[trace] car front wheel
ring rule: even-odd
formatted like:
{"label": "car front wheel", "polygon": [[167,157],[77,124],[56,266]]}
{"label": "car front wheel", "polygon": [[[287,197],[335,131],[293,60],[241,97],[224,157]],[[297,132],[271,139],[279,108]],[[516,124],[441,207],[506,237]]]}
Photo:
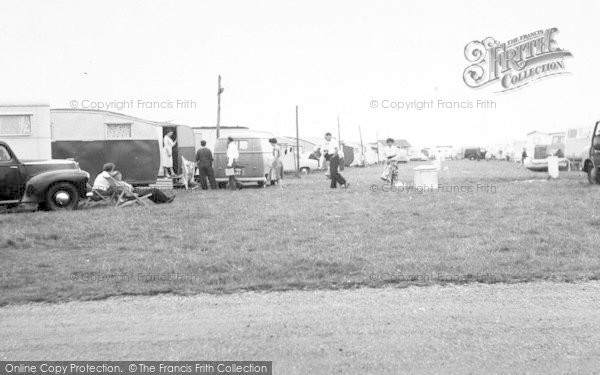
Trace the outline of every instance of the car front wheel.
{"label": "car front wheel", "polygon": [[71,184],[63,182],[52,185],[48,190],[46,194],[46,207],[50,210],[73,210],[77,208],[79,200],[79,194],[77,188]]}
{"label": "car front wheel", "polygon": [[595,166],[590,166],[588,169],[587,176],[588,174],[588,180],[590,184],[600,184],[598,173],[598,168],[593,167]]}

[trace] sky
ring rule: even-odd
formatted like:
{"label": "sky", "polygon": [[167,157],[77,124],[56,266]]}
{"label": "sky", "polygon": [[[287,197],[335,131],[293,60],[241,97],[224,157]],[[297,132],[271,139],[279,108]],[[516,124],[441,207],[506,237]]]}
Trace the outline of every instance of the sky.
{"label": "sky", "polygon": [[[217,114],[217,78],[221,74],[223,86],[221,124],[246,126],[280,135],[295,135],[295,105],[299,106],[300,136],[321,137],[326,130],[337,134],[338,115],[343,141],[359,141],[359,126],[365,142],[389,137],[406,139],[415,146],[455,145],[460,146],[495,144],[523,140],[529,131],[564,131],[569,128],[592,126],[600,117],[600,50],[595,44],[599,36],[600,2],[594,0],[564,1],[518,1],[488,2],[465,0],[451,1],[251,1],[1,1],[0,5],[0,85],[0,104],[46,103],[55,108],[104,108],[143,118],[199,126],[215,126]],[[503,42],[537,30],[558,27],[557,45],[574,55],[564,61],[568,73],[537,81],[518,90],[498,93],[498,85],[474,89],[463,83],[463,72],[469,64],[463,52],[469,42],[491,37]],[[495,108],[437,108],[438,102],[494,101]],[[433,101],[437,107],[423,110],[382,108],[391,102]]]}

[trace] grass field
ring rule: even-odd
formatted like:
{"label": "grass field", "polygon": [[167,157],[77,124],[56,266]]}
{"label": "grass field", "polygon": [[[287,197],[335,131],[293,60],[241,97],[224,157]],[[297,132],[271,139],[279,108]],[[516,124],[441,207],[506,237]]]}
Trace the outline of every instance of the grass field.
{"label": "grass field", "polygon": [[[144,208],[93,208],[70,212],[41,212],[0,215],[0,305],[40,301],[51,302],[98,299],[121,295],[220,293],[248,290],[331,289],[395,284],[400,286],[476,282],[513,282],[545,279],[567,281],[600,278],[600,187],[588,185],[586,178],[578,172],[562,172],[560,180],[546,180],[546,174],[531,172],[514,163],[456,161],[445,163],[449,170],[440,172],[441,191],[427,192],[383,189],[379,178],[381,167],[346,169],[343,173],[350,183],[350,189],[331,189],[323,174],[315,173],[299,179],[287,178],[285,188],[250,188],[239,191],[178,191],[175,203]],[[412,182],[412,169],[417,163],[400,166],[400,181]]]}

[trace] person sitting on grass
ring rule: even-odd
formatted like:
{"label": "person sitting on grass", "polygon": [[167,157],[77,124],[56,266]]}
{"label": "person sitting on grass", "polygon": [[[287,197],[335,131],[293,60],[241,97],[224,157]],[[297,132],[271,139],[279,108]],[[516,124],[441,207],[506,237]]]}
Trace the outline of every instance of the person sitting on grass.
{"label": "person sitting on grass", "polygon": [[342,187],[347,189],[349,185],[343,177],[339,172],[339,168],[341,160],[337,146],[333,146],[333,151],[330,155],[329,164],[330,169],[329,171],[331,183],[330,186],[332,188],[337,188],[338,182]]}
{"label": "person sitting on grass", "polygon": [[116,192],[116,187],[112,181],[115,165],[112,163],[105,163],[102,168],[102,172],[96,176],[93,185],[92,190],[97,191],[104,195],[108,195]]}
{"label": "person sitting on grass", "polygon": [[175,199],[174,195],[169,197],[164,192],[159,189],[153,188],[141,188],[135,187],[122,180],[122,176],[120,172],[115,170],[115,165],[112,163],[106,163],[103,167],[103,171],[96,177],[92,189],[100,192],[100,193],[105,195],[115,193],[120,194],[124,192],[125,199],[133,193],[142,196],[150,194],[149,200],[150,200],[157,204],[164,203],[170,203]]}

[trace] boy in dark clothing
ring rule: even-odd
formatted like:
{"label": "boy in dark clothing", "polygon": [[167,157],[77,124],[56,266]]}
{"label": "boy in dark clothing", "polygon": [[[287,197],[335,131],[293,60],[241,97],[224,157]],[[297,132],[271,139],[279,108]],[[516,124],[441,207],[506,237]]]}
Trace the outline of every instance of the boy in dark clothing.
{"label": "boy in dark clothing", "polygon": [[329,164],[330,168],[330,175],[331,183],[330,188],[337,188],[338,183],[344,188],[348,188],[349,185],[343,177],[338,171],[341,160],[338,154],[338,148],[334,147],[333,154],[330,154]]}
{"label": "boy in dark clothing", "polygon": [[203,190],[207,190],[208,188],[206,180],[208,179],[211,189],[216,189],[217,187],[216,181],[214,176],[213,163],[213,156],[211,151],[206,146],[206,141],[202,139],[201,146],[198,150],[196,156],[196,161],[199,172],[199,179],[201,186]]}

